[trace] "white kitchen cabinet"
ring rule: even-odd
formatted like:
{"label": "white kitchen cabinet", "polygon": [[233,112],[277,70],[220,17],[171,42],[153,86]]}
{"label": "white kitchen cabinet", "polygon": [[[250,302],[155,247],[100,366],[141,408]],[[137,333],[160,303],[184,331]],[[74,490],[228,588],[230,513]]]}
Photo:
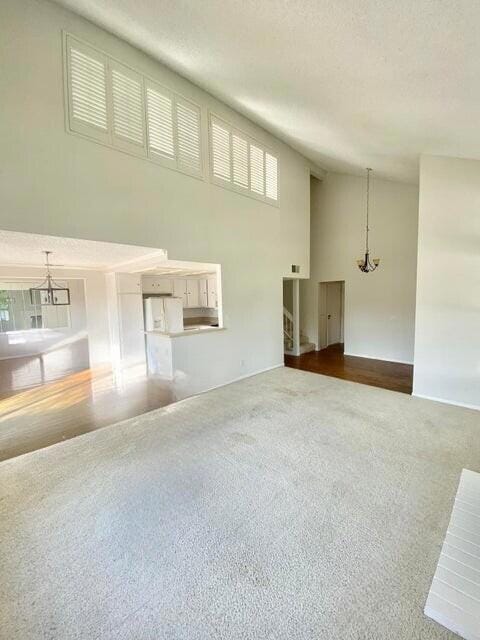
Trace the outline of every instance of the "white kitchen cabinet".
{"label": "white kitchen cabinet", "polygon": [[178,278],[173,280],[173,296],[181,298],[183,302],[183,306],[186,307],[188,306],[187,291],[187,283],[186,279],[180,279]]}
{"label": "white kitchen cabinet", "polygon": [[217,308],[217,293],[216,276],[212,276],[207,278],[175,278],[171,279],[154,276],[143,276],[142,280],[143,294],[169,294],[182,299],[183,308]]}
{"label": "white kitchen cabinet", "polygon": [[172,294],[173,287],[172,286],[172,280],[167,278],[161,278],[157,276],[142,276],[142,292],[150,294]]}
{"label": "white kitchen cabinet", "polygon": [[[140,285],[140,279],[130,278],[128,274],[111,273],[106,275],[106,288],[109,319],[110,340],[112,363],[115,369],[120,368],[124,374],[130,372],[135,375],[139,371],[138,366],[143,369],[146,363],[143,310],[143,303]],[[126,294],[125,291],[133,291]]]}
{"label": "white kitchen cabinet", "polygon": [[131,294],[136,293],[138,294],[142,292],[141,276],[136,274],[120,273],[116,273],[116,281],[117,293],[122,294]]}
{"label": "white kitchen cabinet", "polygon": [[198,279],[183,279],[177,278],[173,280],[173,293],[174,297],[182,298],[184,308],[196,308],[200,306],[199,299],[199,283]]}
{"label": "white kitchen cabinet", "polygon": [[186,284],[187,282],[187,307],[193,308],[197,308],[200,306],[199,299],[199,279],[187,279]]}
{"label": "white kitchen cabinet", "polygon": [[208,289],[207,293],[208,303],[208,308],[217,308],[218,304],[217,299],[217,280],[216,276],[210,276],[207,280],[207,285]]}
{"label": "white kitchen cabinet", "polygon": [[118,296],[118,304],[120,331],[120,355],[123,366],[132,366],[141,363],[145,361],[145,350],[144,323],[142,299],[140,295],[136,294],[122,294]]}
{"label": "white kitchen cabinet", "polygon": [[202,278],[198,280],[199,286],[199,306],[202,308],[208,308],[208,282],[206,278]]}

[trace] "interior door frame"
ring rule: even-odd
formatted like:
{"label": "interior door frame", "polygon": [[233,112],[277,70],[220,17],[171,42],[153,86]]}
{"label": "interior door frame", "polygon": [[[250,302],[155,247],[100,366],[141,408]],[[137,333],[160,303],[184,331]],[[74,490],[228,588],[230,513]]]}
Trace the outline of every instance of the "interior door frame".
{"label": "interior door frame", "polygon": [[319,282],[318,285],[318,350],[322,350],[328,346],[328,336],[327,315],[326,311],[327,305],[327,282]]}
{"label": "interior door frame", "polygon": [[340,299],[340,340],[345,341],[344,330],[345,296],[345,281],[339,280],[334,280],[332,281],[324,281],[318,283],[319,290],[318,291],[318,349],[320,350],[329,346],[328,323],[327,315],[328,305],[328,284],[341,284]]}

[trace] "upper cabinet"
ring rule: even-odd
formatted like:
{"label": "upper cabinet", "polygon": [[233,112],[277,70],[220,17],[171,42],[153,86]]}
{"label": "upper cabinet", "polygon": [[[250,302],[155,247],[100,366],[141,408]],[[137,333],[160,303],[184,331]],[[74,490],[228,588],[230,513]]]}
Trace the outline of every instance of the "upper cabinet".
{"label": "upper cabinet", "polygon": [[133,293],[142,294],[142,283],[140,275],[124,273],[116,273],[117,289],[117,294],[129,294]]}
{"label": "upper cabinet", "polygon": [[187,291],[187,307],[197,308],[200,306],[199,299],[199,279],[186,279]]}
{"label": "upper cabinet", "polygon": [[197,308],[201,306],[199,300],[199,279],[187,279],[177,278],[173,280],[173,295],[182,299],[184,308]]}
{"label": "upper cabinet", "polygon": [[208,282],[207,278],[200,278],[198,282],[199,284],[199,307],[208,307]]}
{"label": "upper cabinet", "polygon": [[217,280],[216,276],[210,276],[207,280],[207,285],[208,291],[207,289],[208,308],[218,308],[217,289]]}
{"label": "upper cabinet", "polygon": [[156,276],[142,276],[142,289],[143,293],[162,294],[172,294],[173,290],[172,280],[168,278],[163,278]]}
{"label": "upper cabinet", "polygon": [[188,307],[187,290],[187,281],[184,279],[173,279],[173,296],[176,297],[181,298],[183,302],[183,307]]}
{"label": "upper cabinet", "polygon": [[200,278],[167,278],[160,276],[151,276],[147,275],[142,277],[141,282],[142,292],[145,296],[149,294],[156,295],[171,295],[182,299],[183,308],[217,308],[217,279],[216,275]]}

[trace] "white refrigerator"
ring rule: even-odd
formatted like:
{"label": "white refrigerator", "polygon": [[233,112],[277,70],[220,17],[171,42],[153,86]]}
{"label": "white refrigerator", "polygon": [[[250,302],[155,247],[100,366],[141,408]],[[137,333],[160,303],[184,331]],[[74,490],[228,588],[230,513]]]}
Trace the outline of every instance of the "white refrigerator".
{"label": "white refrigerator", "polygon": [[157,331],[165,333],[174,333],[184,331],[183,320],[183,302],[181,298],[171,297],[149,297],[144,299],[145,321],[145,331]]}

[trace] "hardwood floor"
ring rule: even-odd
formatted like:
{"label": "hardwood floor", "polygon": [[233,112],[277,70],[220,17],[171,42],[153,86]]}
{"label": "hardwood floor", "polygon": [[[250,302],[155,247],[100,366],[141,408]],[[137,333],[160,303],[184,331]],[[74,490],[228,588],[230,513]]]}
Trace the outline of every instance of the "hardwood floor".
{"label": "hardwood floor", "polygon": [[285,364],[290,367],[321,374],[401,392],[411,394],[413,382],[413,366],[405,364],[344,355],[343,344],[336,344],[322,350],[309,352],[300,356],[293,356],[285,355]]}
{"label": "hardwood floor", "polygon": [[[42,374],[36,358],[23,363],[23,375],[18,361],[2,361],[0,380],[4,385],[0,390],[0,460],[4,460],[57,443],[62,441],[169,404],[176,399],[168,382],[142,375],[130,380],[116,376],[108,369],[72,371],[69,365],[60,379],[41,384]],[[53,369],[58,379],[60,372],[60,359]],[[36,385],[29,388],[24,387],[36,380]]]}
{"label": "hardwood floor", "polygon": [[82,338],[35,356],[29,356],[10,358],[0,360],[0,398],[4,398],[20,391],[57,380],[76,372],[88,369],[89,365],[88,338]]}

